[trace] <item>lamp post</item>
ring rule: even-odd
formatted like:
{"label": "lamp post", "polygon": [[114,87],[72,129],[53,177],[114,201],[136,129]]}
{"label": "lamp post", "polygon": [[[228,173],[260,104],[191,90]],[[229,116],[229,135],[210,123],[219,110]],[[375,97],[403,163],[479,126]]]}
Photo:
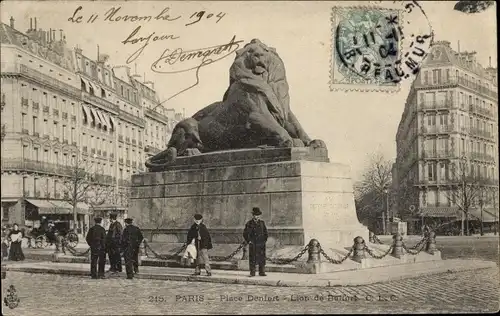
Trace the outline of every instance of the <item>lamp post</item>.
{"label": "lamp post", "polygon": [[383,191],[386,196],[386,210],[384,224],[384,236],[389,230],[389,198],[388,189],[386,185],[383,190]]}

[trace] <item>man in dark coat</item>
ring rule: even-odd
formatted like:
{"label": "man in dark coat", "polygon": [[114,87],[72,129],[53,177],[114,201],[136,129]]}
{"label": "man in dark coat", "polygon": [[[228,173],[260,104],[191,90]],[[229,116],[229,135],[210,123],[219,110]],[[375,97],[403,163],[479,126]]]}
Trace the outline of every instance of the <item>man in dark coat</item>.
{"label": "man in dark coat", "polygon": [[251,277],[255,276],[256,268],[256,264],[260,265],[259,266],[259,276],[266,276],[265,270],[266,254],[266,243],[268,238],[268,234],[266,226],[264,221],[260,219],[261,212],[259,208],[254,207],[252,211],[253,218],[246,223],[244,231],[243,236],[245,240],[248,244],[249,250],[249,257],[250,275]]}
{"label": "man in dark coat", "polygon": [[208,252],[212,247],[211,237],[207,228],[202,222],[203,218],[201,214],[194,214],[194,223],[191,227],[188,232],[187,239],[187,244],[194,243],[196,248],[197,252],[196,266],[194,275],[201,275],[201,266],[204,265],[208,277],[212,275],[211,270]]}
{"label": "man in dark coat", "polygon": [[105,245],[106,239],[106,233],[105,229],[101,226],[102,220],[101,218],[95,218],[95,225],[89,229],[89,231],[86,237],[87,244],[90,246],[91,252],[91,276],[94,280],[98,278],[105,279],[104,274],[106,254],[106,249]]}
{"label": "man in dark coat", "polygon": [[110,217],[111,223],[108,230],[106,238],[106,243],[110,264],[110,272],[122,272],[122,268],[120,250],[120,245],[123,228],[121,224],[117,220],[117,214],[111,214]]}
{"label": "man in dark coat", "polygon": [[133,220],[130,218],[126,218],[125,221],[126,226],[122,234],[121,244],[124,254],[126,271],[127,275],[127,279],[133,279],[134,273],[139,273],[138,264],[138,259],[139,249],[140,245],[143,240],[143,235],[141,231],[138,227],[133,225]]}

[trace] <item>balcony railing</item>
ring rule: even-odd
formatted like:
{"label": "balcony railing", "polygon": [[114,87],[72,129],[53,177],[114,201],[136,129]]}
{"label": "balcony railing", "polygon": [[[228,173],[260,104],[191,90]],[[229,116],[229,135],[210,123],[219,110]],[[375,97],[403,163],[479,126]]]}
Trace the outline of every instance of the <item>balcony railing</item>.
{"label": "balcony railing", "polygon": [[137,117],[122,110],[118,110],[119,113],[118,114],[120,118],[127,121],[131,123],[133,123],[141,127],[143,127],[145,126],[144,119]]}
{"label": "balcony railing", "polygon": [[137,143],[136,139],[132,139],[131,143],[132,141],[132,145],[136,145]]}
{"label": "balcony railing", "polygon": [[59,110],[57,109],[53,109],[53,115],[57,117],[59,116]]}
{"label": "balcony railing", "polygon": [[14,64],[15,68],[19,67],[20,74],[28,78],[36,81],[56,88],[61,91],[63,91],[71,95],[76,97],[80,95],[80,90],[63,82],[61,82],[51,77],[40,72],[30,68],[25,65],[20,65]]}
{"label": "balcony railing", "polygon": [[422,87],[431,86],[440,86],[459,85],[476,91],[485,96],[493,98],[497,101],[498,97],[497,92],[493,90],[470,80],[466,80],[466,79],[462,77],[451,76],[447,79],[440,80],[436,82],[421,82],[417,84]]}
{"label": "balcony railing", "polygon": [[50,111],[49,106],[44,106],[43,109],[44,114],[45,113],[49,113],[49,109]]}
{"label": "balcony railing", "polygon": [[119,163],[122,164],[123,164],[124,160],[123,158],[119,158]]}
{"label": "balcony railing", "polygon": [[438,150],[434,151],[424,151],[423,153],[423,157],[426,158],[450,158],[454,157],[454,155],[451,151],[447,150]]}
{"label": "balcony railing", "polygon": [[143,144],[142,141],[139,141],[138,143],[139,147],[142,147]]}
{"label": "balcony railing", "polygon": [[121,179],[119,180],[118,181],[119,186],[130,186],[130,181]]}
{"label": "balcony railing", "polygon": [[59,137],[54,136],[53,139],[55,141],[59,142]]}
{"label": "balcony railing", "polygon": [[33,110],[39,110],[39,106],[40,107],[38,102],[34,102],[33,100],[32,104]]}
{"label": "balcony railing", "polygon": [[95,154],[96,153],[96,149],[94,148],[91,149],[91,154]]}
{"label": "balcony railing", "polygon": [[154,119],[159,120],[166,124],[170,123],[168,117],[162,114],[147,108],[145,108],[144,111],[144,115],[150,117]]}
{"label": "balcony railing", "polygon": [[33,132],[33,136],[38,137],[40,137],[40,133],[38,132]]}
{"label": "balcony railing", "polygon": [[103,151],[102,154],[104,157],[107,157],[107,152],[105,151]]}
{"label": "balcony railing", "polygon": [[445,109],[450,109],[456,106],[455,105],[453,101],[454,100],[449,99],[448,100],[438,101],[423,101],[419,103],[419,108],[422,109],[434,110]]}
{"label": "balcony railing", "polygon": [[12,159],[6,158],[2,160],[1,164],[3,170],[15,170],[33,172],[42,172],[57,175],[65,175],[67,176],[72,174],[73,168],[70,166],[62,165],[46,162],[37,161],[26,159]]}
{"label": "balcony railing", "polygon": [[72,115],[71,117],[71,121],[76,122],[76,115]]}
{"label": "balcony railing", "polygon": [[42,138],[45,139],[50,139],[50,136],[48,134],[44,134]]}
{"label": "balcony railing", "polygon": [[40,191],[35,191],[35,195],[34,193],[35,197],[40,197],[41,196]]}
{"label": "balcony railing", "polygon": [[77,145],[77,142],[76,141],[72,141],[72,145],[75,146]]}
{"label": "balcony railing", "polygon": [[99,155],[100,156],[102,152],[101,152],[100,148],[98,151],[97,149],[97,155]]}
{"label": "balcony railing", "polygon": [[454,128],[453,127],[452,125],[442,125],[438,126],[427,126],[422,128],[423,133],[426,134],[433,134],[444,133],[448,133],[452,132]]}
{"label": "balcony railing", "polygon": [[28,99],[26,98],[21,98],[21,105],[24,107],[28,107]]}
{"label": "balcony railing", "polygon": [[24,127],[21,132],[23,134],[24,134],[28,135],[29,133],[28,129],[24,129]]}
{"label": "balcony railing", "polygon": [[59,192],[55,192],[57,193],[54,193],[54,197],[57,199],[59,199],[61,195]]}
{"label": "balcony railing", "polygon": [[490,133],[490,132],[482,130],[478,128],[470,128],[469,130],[472,135],[487,138],[493,138],[493,134]]}
{"label": "balcony railing", "polygon": [[64,139],[63,142],[63,144],[69,144],[69,141],[66,139]]}
{"label": "balcony railing", "polygon": [[125,140],[127,144],[130,144],[130,137],[126,137]]}
{"label": "balcony railing", "polygon": [[126,166],[130,166],[131,161],[128,159],[126,161]]}
{"label": "balcony railing", "polygon": [[63,112],[62,114],[62,118],[66,120],[68,119],[68,113],[67,112]]}
{"label": "balcony railing", "polygon": [[136,168],[137,166],[137,162],[133,161],[135,162],[132,162],[132,167]]}
{"label": "balcony railing", "polygon": [[115,112],[119,111],[119,107],[116,105],[102,98],[100,98],[85,92],[83,92],[83,99],[91,103],[96,103],[100,105],[111,112],[115,113]]}
{"label": "balcony railing", "polygon": [[118,140],[121,142],[123,142],[123,135],[118,135]]}
{"label": "balcony railing", "polygon": [[88,147],[87,146],[83,146],[82,150],[83,152],[87,152],[88,151]]}
{"label": "balcony railing", "polygon": [[110,153],[110,158],[113,159],[114,159],[114,153]]}

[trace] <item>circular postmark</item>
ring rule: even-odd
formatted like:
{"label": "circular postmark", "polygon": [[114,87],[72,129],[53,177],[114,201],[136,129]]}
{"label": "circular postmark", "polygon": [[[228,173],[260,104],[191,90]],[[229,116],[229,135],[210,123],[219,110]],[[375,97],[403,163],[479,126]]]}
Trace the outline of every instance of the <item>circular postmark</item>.
{"label": "circular postmark", "polygon": [[335,57],[338,71],[351,82],[367,82],[379,85],[395,85],[402,80],[418,73],[421,65],[428,53],[433,40],[433,32],[424,10],[417,1],[395,1],[389,5],[385,2],[378,1],[380,5],[374,6],[344,7],[336,11],[336,23],[334,42],[335,48]]}

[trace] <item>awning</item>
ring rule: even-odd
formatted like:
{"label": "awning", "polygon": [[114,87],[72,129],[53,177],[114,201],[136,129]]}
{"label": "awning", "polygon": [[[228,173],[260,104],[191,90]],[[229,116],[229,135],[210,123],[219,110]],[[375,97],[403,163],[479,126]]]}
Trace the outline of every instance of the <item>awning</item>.
{"label": "awning", "polygon": [[82,104],[82,107],[87,117],[87,121],[90,123],[92,121],[92,117],[91,117],[89,108],[86,105]]}
{"label": "awning", "polygon": [[112,115],[109,116],[110,120],[110,121],[112,125],[112,130],[116,130],[117,125],[115,120]]}
{"label": "awning", "polygon": [[89,82],[85,79],[81,77],[80,76],[80,80],[84,83],[86,89],[85,92],[89,93],[90,91],[90,86]]}
{"label": "awning", "polygon": [[99,110],[95,110],[97,113],[102,123],[102,125],[107,127],[108,124],[106,119],[104,118],[104,114],[100,111]]}
{"label": "awning", "polygon": [[436,206],[438,207],[427,207],[421,208],[421,212],[420,215],[426,217],[450,217],[455,218],[459,216],[460,215],[460,211],[455,207],[442,207]]}
{"label": "awning", "polygon": [[108,127],[108,129],[111,129],[111,124],[109,115],[103,112],[101,112],[102,117],[103,117],[106,122],[106,124]]}
{"label": "awning", "polygon": [[[498,211],[495,218],[495,210],[493,209],[483,209],[482,216],[482,221],[485,222],[494,222],[499,220],[499,216]],[[479,209],[472,209],[470,212],[470,217],[474,220],[481,220],[481,210]]]}
{"label": "awning", "polygon": [[26,201],[38,208],[38,213],[41,214],[70,214],[71,212],[71,205],[68,204],[69,208],[65,205],[58,203],[62,201],[50,200],[44,200],[26,199]]}
{"label": "awning", "polygon": [[95,124],[99,124],[103,125],[102,124],[100,117],[98,115],[96,110],[92,108],[90,108],[90,109],[93,114],[95,118],[96,119]]}

